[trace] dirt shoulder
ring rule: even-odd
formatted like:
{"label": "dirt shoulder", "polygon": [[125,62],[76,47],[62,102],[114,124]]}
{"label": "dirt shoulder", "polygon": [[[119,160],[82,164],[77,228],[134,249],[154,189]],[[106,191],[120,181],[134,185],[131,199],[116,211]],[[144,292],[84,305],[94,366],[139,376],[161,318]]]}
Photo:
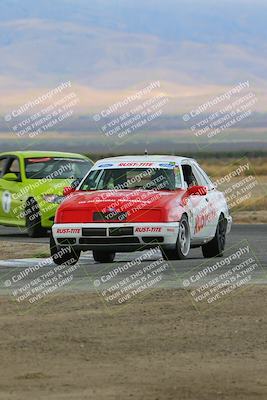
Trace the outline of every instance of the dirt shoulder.
{"label": "dirt shoulder", "polygon": [[155,291],[127,306],[123,309],[112,307],[114,314],[110,314],[104,307],[97,294],[91,293],[80,294],[76,293],[58,295],[25,315],[19,315],[16,307],[8,297],[0,297],[0,353],[3,367],[0,377],[0,398],[11,400],[37,399],[44,400],[64,399],[124,400],[130,398],[134,399],[161,400],[183,399],[198,400],[231,399],[235,400],[254,399],[266,399],[267,395],[266,367],[267,363],[266,340],[266,313],[267,287],[255,287],[248,289],[223,305],[204,314],[200,314],[194,309],[186,292],[180,289]]}
{"label": "dirt shoulder", "polygon": [[2,260],[24,258],[45,257],[49,257],[50,254],[49,249],[49,245],[47,244],[24,243],[12,241],[0,241],[0,246],[1,250],[0,255],[0,260]]}

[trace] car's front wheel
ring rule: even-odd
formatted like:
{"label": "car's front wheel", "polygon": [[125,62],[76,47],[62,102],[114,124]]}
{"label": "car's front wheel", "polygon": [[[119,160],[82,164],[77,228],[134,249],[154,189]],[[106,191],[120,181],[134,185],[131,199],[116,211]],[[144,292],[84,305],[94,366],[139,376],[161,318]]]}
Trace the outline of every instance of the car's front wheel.
{"label": "car's front wheel", "polygon": [[41,213],[38,205],[34,198],[29,198],[26,203],[25,210],[25,216],[27,232],[28,236],[33,238],[38,237],[45,236],[47,230],[41,226]]}
{"label": "car's front wheel", "polygon": [[63,264],[70,265],[74,265],[78,262],[81,252],[77,250],[72,248],[71,246],[67,246],[61,247],[57,246],[53,237],[52,233],[51,232],[50,239],[50,253],[54,263],[57,265],[61,265]]}
{"label": "car's front wheel", "polygon": [[110,263],[114,261],[115,256],[115,252],[104,252],[100,250],[94,250],[93,253],[93,257],[96,262],[103,263]]}
{"label": "car's front wheel", "polygon": [[227,222],[223,215],[221,214],[217,225],[216,232],[214,237],[211,241],[207,243],[202,246],[202,251],[203,255],[205,258],[218,257],[222,257],[223,255],[224,247],[225,249],[226,238]]}
{"label": "car's front wheel", "polygon": [[177,240],[175,248],[170,250],[162,250],[163,258],[167,260],[179,260],[186,259],[188,256],[190,249],[191,240],[190,229],[187,217],[186,215],[183,215],[180,221],[179,231]]}

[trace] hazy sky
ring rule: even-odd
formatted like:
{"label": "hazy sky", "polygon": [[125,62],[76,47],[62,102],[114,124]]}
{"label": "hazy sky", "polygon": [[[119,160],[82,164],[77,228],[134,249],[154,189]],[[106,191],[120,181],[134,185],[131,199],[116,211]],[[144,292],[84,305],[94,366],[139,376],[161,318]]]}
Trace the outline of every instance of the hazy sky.
{"label": "hazy sky", "polygon": [[81,105],[90,112],[154,80],[161,80],[163,90],[173,99],[173,106],[187,109],[198,97],[198,101],[220,93],[239,82],[248,80],[260,99],[257,105],[258,110],[265,111],[266,98],[267,58],[267,1],[234,0],[230,1],[210,0],[195,1],[183,0],[133,0],[41,0],[0,0],[0,113],[54,87],[63,81],[71,80],[81,98]]}

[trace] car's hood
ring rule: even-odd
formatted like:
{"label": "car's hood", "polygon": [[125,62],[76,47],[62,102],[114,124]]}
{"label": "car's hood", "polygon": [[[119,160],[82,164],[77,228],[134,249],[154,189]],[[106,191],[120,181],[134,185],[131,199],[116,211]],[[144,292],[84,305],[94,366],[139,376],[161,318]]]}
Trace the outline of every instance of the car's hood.
{"label": "car's hood", "polygon": [[80,191],[74,192],[72,196],[65,200],[63,204],[67,207],[69,206],[73,207],[74,206],[78,208],[83,207],[95,207],[100,208],[110,207],[114,202],[114,208],[116,203],[119,207],[126,204],[139,205],[143,205],[144,208],[149,207],[163,207],[168,203],[180,197],[184,191],[164,191],[142,190],[105,190],[101,191],[96,191],[88,192]]}
{"label": "car's hood", "polygon": [[24,188],[25,195],[34,194],[34,193],[39,194],[50,194],[63,195],[63,188],[67,186],[70,186],[74,179],[51,179],[47,180],[41,179],[40,180],[34,179],[28,179],[26,184]]}
{"label": "car's hood", "polygon": [[95,213],[108,214],[108,222],[113,222],[120,213],[125,213],[126,217],[120,222],[135,221],[150,221],[166,219],[166,214],[171,210],[178,208],[181,198],[185,190],[169,191],[135,190],[106,190],[102,191],[85,192],[79,191],[75,192],[63,201],[58,210],[57,219],[60,219],[60,222],[91,222],[96,221]]}

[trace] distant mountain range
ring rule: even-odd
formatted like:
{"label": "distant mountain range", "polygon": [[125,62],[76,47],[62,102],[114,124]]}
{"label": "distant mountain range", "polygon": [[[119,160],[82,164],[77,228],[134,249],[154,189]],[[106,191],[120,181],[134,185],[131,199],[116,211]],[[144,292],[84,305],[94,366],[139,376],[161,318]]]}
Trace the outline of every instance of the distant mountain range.
{"label": "distant mountain range", "polygon": [[[266,145],[267,63],[267,2],[258,0],[164,0],[42,0],[0,0],[0,129],[1,149],[30,145],[38,147],[38,142],[28,144],[16,141],[3,117],[14,109],[54,88],[64,81],[71,81],[73,90],[79,98],[79,104],[73,117],[58,125],[45,137],[40,138],[43,147],[56,148],[72,146],[77,150],[82,149],[84,140],[95,151],[109,150],[109,144],[99,132],[99,126],[92,118],[94,114],[134,93],[154,81],[160,81],[160,90],[170,99],[162,115],[150,123],[122,145],[121,149],[129,147],[142,149],[147,143],[159,150],[164,137],[168,139],[168,145],[171,151],[173,146],[195,146],[189,124],[184,122],[182,116],[195,107],[225,92],[240,82],[249,81],[251,90],[255,93],[258,100],[250,116],[239,123],[234,130],[228,130],[224,144],[220,143],[220,149],[243,148],[261,148]],[[63,143],[62,136],[69,139]]]}
{"label": "distant mountain range", "polygon": [[92,1],[84,0],[0,0],[0,111],[6,112],[11,107],[66,80],[71,80],[81,94],[81,106],[89,112],[109,103],[114,96],[122,96],[124,90],[133,90],[143,84],[159,79],[165,92],[171,96],[175,105],[180,109],[194,103],[196,99],[206,98],[219,93],[241,81],[249,80],[253,89],[262,100],[257,105],[258,111],[264,111],[266,98],[267,58],[267,31],[266,27],[267,5],[265,1],[231,0],[168,0],[164,1],[156,0],[96,0]]}

